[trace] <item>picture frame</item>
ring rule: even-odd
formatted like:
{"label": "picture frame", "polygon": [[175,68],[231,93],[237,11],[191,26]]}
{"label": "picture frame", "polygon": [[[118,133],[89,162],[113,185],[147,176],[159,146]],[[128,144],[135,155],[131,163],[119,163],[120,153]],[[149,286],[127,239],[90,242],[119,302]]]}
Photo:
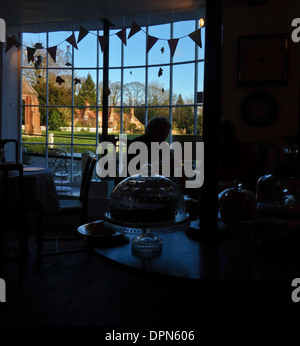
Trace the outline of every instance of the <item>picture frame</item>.
{"label": "picture frame", "polygon": [[272,84],[283,85],[288,83],[289,57],[289,34],[272,34],[270,35],[245,36],[239,37],[238,46],[238,85]]}

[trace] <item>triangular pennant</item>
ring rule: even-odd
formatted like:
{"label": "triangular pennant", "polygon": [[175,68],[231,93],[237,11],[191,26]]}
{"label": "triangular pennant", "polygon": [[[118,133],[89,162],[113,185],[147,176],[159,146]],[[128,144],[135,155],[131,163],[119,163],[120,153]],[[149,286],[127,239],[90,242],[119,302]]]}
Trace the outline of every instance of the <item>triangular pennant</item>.
{"label": "triangular pennant", "polygon": [[101,48],[102,53],[105,49],[107,43],[108,37],[106,36],[98,36],[98,38]]}
{"label": "triangular pennant", "polygon": [[148,53],[153,46],[157,41],[159,39],[153,36],[148,35],[147,38],[147,48],[146,52]]}
{"label": "triangular pennant", "polygon": [[47,50],[49,54],[55,63],[56,63],[56,58],[57,46],[55,46],[47,48]]}
{"label": "triangular pennant", "polygon": [[87,30],[81,26],[80,25],[80,29],[78,37],[77,42],[78,43],[90,32]]}
{"label": "triangular pennant", "polygon": [[14,46],[18,43],[16,40],[8,36],[6,38],[6,48],[5,53],[7,52]]}
{"label": "triangular pennant", "polygon": [[33,59],[34,54],[36,51],[36,49],[35,48],[27,47],[27,59],[29,64]]}
{"label": "triangular pennant", "polygon": [[201,28],[200,28],[196,30],[190,34],[189,35],[190,38],[201,48],[202,48],[201,33]]}
{"label": "triangular pennant", "polygon": [[133,21],[130,32],[127,39],[128,39],[141,30],[140,26],[134,22]]}
{"label": "triangular pennant", "polygon": [[66,41],[72,45],[72,46],[78,50],[78,48],[76,42],[75,36],[74,33],[73,34],[69,36],[66,40]]}
{"label": "triangular pennant", "polygon": [[116,34],[121,40],[125,46],[127,45],[126,38],[126,28],[123,28],[122,30],[116,33]]}
{"label": "triangular pennant", "polygon": [[175,52],[179,39],[169,39],[168,42],[170,48],[171,54],[172,59],[173,57]]}

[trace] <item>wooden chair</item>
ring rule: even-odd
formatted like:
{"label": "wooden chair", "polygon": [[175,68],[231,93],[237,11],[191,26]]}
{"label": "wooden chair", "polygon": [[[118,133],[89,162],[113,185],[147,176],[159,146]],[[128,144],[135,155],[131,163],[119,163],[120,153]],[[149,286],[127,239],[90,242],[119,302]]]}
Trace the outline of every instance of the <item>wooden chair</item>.
{"label": "wooden chair", "polygon": [[27,216],[25,208],[24,199],[23,164],[19,163],[12,164],[8,163],[2,163],[0,166],[0,179],[1,185],[0,208],[1,223],[2,225],[0,235],[0,241],[2,253],[5,252],[3,231],[11,228],[12,227],[16,229],[18,233],[19,247],[18,251],[20,259],[22,260],[27,256],[28,248],[28,241]]}
{"label": "wooden chair", "polygon": [[19,142],[17,140],[13,139],[4,139],[0,140],[0,151],[2,151],[4,152],[3,159],[0,161],[5,162],[6,162],[5,152],[5,148],[6,144],[10,143],[14,143],[15,147],[15,158],[14,162],[17,163],[19,163]]}
{"label": "wooden chair", "polygon": [[[60,210],[54,215],[79,215],[81,224],[87,223],[88,219],[88,199],[90,184],[92,176],[96,162],[96,158],[88,157],[83,173],[80,191],[80,195],[78,199],[60,199]],[[85,248],[74,249],[66,250],[57,250],[53,252],[43,252],[43,242],[47,240],[55,240],[56,242],[60,239],[61,240],[67,240],[82,239],[78,237],[72,237],[44,239],[43,232],[43,215],[39,214],[39,218],[38,227],[36,238],[37,246],[37,257],[38,261],[41,261],[42,256],[49,255],[62,254],[73,253],[81,251],[85,251]]]}

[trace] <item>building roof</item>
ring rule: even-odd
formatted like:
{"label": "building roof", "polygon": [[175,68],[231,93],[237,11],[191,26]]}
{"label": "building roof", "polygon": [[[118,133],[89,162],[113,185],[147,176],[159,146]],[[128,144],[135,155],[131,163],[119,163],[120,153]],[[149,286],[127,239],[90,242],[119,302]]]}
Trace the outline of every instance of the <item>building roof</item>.
{"label": "building roof", "polygon": [[38,97],[38,94],[28,82],[24,76],[22,78],[22,94],[26,94],[33,95],[37,97]]}

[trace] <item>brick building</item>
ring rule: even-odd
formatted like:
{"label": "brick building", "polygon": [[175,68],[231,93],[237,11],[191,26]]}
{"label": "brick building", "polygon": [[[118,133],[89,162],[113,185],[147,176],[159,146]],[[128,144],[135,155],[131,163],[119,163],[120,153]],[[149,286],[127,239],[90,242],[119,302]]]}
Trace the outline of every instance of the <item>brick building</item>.
{"label": "brick building", "polygon": [[[90,109],[90,103],[86,100],[84,109],[79,109],[75,110],[74,115],[74,126],[79,124],[83,126],[96,127],[96,112]],[[135,117],[134,112],[134,108],[130,108],[130,113],[123,113],[123,126],[124,132],[130,132],[134,130],[139,130],[142,132],[145,126]],[[119,112],[115,112],[115,110],[113,107],[109,109],[108,122],[108,127],[114,131],[120,131],[121,118],[121,114]],[[102,111],[98,110],[98,123],[101,127],[102,121]]]}
{"label": "brick building", "polygon": [[[23,76],[22,81],[22,101],[24,106],[25,118],[24,122],[25,128],[25,134],[38,135],[42,134],[40,123],[40,116],[39,107],[38,94]],[[35,105],[31,107],[30,105]]]}

